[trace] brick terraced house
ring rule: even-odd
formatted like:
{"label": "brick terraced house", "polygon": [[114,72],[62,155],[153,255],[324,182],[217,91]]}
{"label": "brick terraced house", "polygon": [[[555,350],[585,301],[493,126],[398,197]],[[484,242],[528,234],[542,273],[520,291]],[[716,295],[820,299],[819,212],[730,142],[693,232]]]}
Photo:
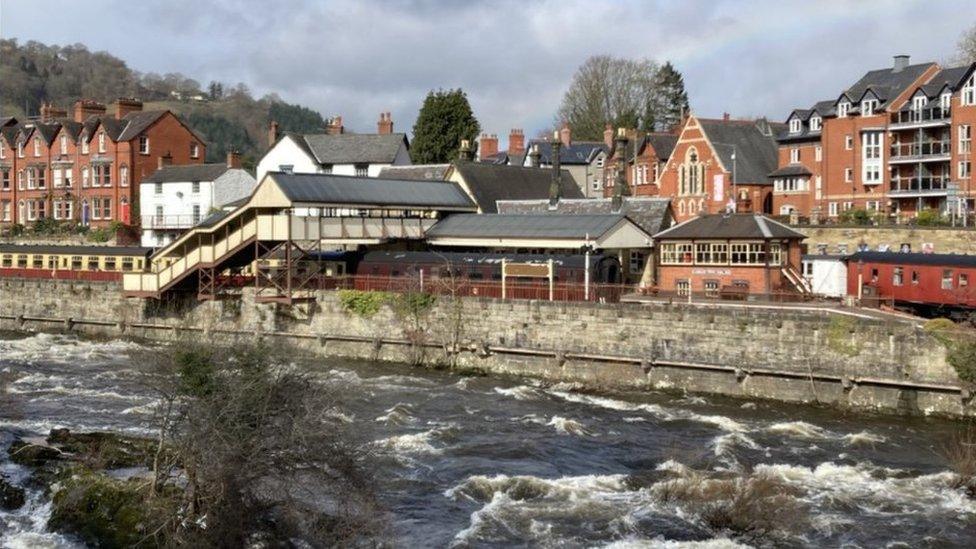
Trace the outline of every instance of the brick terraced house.
{"label": "brick terraced house", "polygon": [[[836,98],[818,102],[810,108],[794,110],[787,119],[787,127],[777,138],[779,144],[778,167],[769,174],[774,183],[773,212],[782,215],[793,213],[816,220],[840,218],[846,210],[863,209],[901,220],[913,218],[921,211],[932,209],[942,212],[972,210],[976,191],[971,180],[972,131],[976,121],[976,83],[974,79],[975,64],[944,69],[935,63],[910,64],[908,56],[898,55],[890,68],[869,71]],[[959,195],[964,201],[954,202],[953,195]]]}
{"label": "brick terraced house", "polygon": [[114,222],[137,224],[138,189],[141,180],[156,171],[160,164],[195,164],[203,162],[206,152],[204,140],[169,110],[143,111],[141,101],[120,98],[115,104],[115,115],[108,115],[105,105],[89,100],[76,101],[71,118],[65,110],[44,104],[39,120],[21,123],[11,118],[0,123],[0,227],[31,223],[48,218],[60,221],[75,221],[87,226],[104,226]]}

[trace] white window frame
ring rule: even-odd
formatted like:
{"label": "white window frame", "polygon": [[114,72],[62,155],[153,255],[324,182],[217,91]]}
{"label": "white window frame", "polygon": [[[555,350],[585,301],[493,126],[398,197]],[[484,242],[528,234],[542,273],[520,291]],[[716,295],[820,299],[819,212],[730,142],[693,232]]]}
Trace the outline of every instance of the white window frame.
{"label": "white window frame", "polygon": [[815,115],[810,118],[809,123],[809,131],[821,131],[821,126],[822,120],[819,115]]}
{"label": "white window frame", "polygon": [[972,125],[965,124],[958,126],[958,154],[967,154],[971,153],[972,147]]}
{"label": "white window frame", "polygon": [[790,164],[796,164],[800,162],[800,149],[797,147],[792,147],[790,150]]}
{"label": "white window frame", "polygon": [[138,138],[139,153],[145,155],[150,154],[150,142],[148,136],[143,135]]}
{"label": "white window frame", "polygon": [[62,155],[68,155],[68,139],[67,135],[62,134],[59,139],[60,153]]}
{"label": "white window frame", "polygon": [[976,72],[966,82],[962,89],[961,96],[961,104],[967,106],[976,104]]}
{"label": "white window frame", "polygon": [[853,150],[853,141],[854,143],[853,135],[849,134],[845,135],[845,150]]}
{"label": "white window frame", "polygon": [[962,160],[957,163],[957,175],[959,179],[965,179],[970,177],[971,170],[971,166],[970,161],[966,160]]}
{"label": "white window frame", "polygon": [[844,118],[848,116],[849,111],[851,104],[845,100],[838,103],[837,108],[837,116],[840,118]]}
{"label": "white window frame", "polygon": [[816,145],[815,148],[815,161],[819,162],[822,161],[822,146],[820,145]]}
{"label": "white window frame", "polygon": [[878,100],[873,98],[862,100],[861,107],[861,116],[873,116],[875,110],[879,105]]}
{"label": "white window frame", "polygon": [[849,168],[845,168],[845,172],[844,178],[845,176],[845,183],[852,183],[853,181],[853,172],[852,168],[847,167]]}
{"label": "white window frame", "polygon": [[863,185],[875,184],[879,184],[883,182],[883,153],[884,137],[883,132],[879,131],[861,132],[862,146],[861,144],[862,162],[862,175],[861,180]]}
{"label": "white window frame", "polygon": [[105,153],[107,149],[106,146],[106,134],[104,130],[101,130],[98,135],[98,153]]}
{"label": "white window frame", "polygon": [[802,132],[802,121],[796,115],[790,119],[789,128],[789,132],[792,134],[796,134]]}
{"label": "white window frame", "polygon": [[828,214],[830,217],[834,217],[838,216],[838,203],[836,202],[830,202],[828,205]]}

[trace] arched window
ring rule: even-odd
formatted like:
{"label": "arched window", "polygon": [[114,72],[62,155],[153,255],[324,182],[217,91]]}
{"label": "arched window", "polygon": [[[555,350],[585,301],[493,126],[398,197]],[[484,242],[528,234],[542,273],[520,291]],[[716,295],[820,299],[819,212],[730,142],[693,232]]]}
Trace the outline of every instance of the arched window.
{"label": "arched window", "polygon": [[704,165],[700,162],[696,147],[690,147],[685,154],[685,160],[679,167],[679,195],[698,195],[704,193]]}

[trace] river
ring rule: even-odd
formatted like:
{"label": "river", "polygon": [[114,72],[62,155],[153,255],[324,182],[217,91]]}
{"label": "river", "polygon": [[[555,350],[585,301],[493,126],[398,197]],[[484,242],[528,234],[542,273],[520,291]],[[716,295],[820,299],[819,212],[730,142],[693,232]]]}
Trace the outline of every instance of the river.
{"label": "river", "polygon": [[[948,421],[865,416],[807,407],[651,392],[588,395],[566,385],[545,386],[525,380],[463,377],[401,366],[357,361],[317,360],[302,364],[350,396],[344,410],[390,456],[380,473],[398,547],[499,546],[730,547],[738,544],[705,527],[695,514],[659,502],[647,487],[630,481],[633,475],[688,466],[716,471],[752,469],[773,475],[796,487],[811,515],[809,527],[789,542],[797,546],[878,547],[902,542],[912,547],[971,546],[976,536],[976,503],[948,485],[950,476],[937,449],[959,425]],[[0,371],[12,380],[7,397],[14,405],[0,421],[0,449],[16,435],[47,432],[54,427],[144,434],[152,414],[151,372],[128,358],[140,345],[129,341],[90,341],[59,335],[0,336]],[[50,505],[39,492],[30,492],[28,504],[16,512],[0,512],[0,547],[79,547],[76,540],[45,530]],[[16,483],[26,483],[28,473],[0,456],[0,470]]]}

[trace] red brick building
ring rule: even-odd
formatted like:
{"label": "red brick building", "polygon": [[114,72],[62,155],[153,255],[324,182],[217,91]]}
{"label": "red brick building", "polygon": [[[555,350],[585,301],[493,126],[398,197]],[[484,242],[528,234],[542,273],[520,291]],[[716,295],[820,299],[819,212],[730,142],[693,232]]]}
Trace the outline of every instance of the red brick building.
{"label": "red brick building", "polygon": [[658,250],[655,256],[656,287],[662,292],[685,296],[691,293],[707,297],[718,297],[724,292],[734,292],[740,294],[761,294],[802,291],[801,260],[801,243],[805,235],[760,214],[712,214],[695,217],[653,236]]}
{"label": "red brick building", "polygon": [[658,179],[656,192],[659,196],[671,198],[676,218],[681,222],[699,215],[718,213],[734,208],[739,212],[771,213],[772,205],[772,184],[768,176],[777,166],[777,146],[774,136],[783,125],[768,123],[765,119],[751,120],[732,120],[727,115],[722,119],[707,119],[690,116],[685,121],[669,158]]}
{"label": "red brick building", "polygon": [[143,111],[141,101],[120,98],[115,104],[115,114],[108,114],[105,105],[91,101],[76,101],[71,115],[50,105],[43,105],[39,120],[23,123],[10,119],[0,124],[0,226],[8,227],[49,218],[59,221],[72,221],[91,226],[104,226],[116,221],[126,224],[138,224],[138,190],[140,181],[164,164],[192,164],[204,162],[206,151],[204,140],[170,111]]}
{"label": "red brick building", "polygon": [[624,130],[627,139],[625,152],[619,150],[618,141],[613,141],[613,131],[609,127],[605,132],[605,141],[610,150],[604,176],[604,197],[612,197],[618,171],[622,163],[622,158],[626,156],[626,168],[625,177],[632,196],[656,196],[660,194],[658,180],[668,161],[678,139],[678,134],[660,132],[644,133],[633,130]]}
{"label": "red brick building", "polygon": [[784,215],[793,212],[816,219],[839,219],[845,211],[860,209],[902,220],[914,217],[922,210],[931,209],[946,212],[950,209],[952,194],[957,192],[966,199],[965,207],[972,212],[976,189],[972,188],[970,172],[972,129],[976,121],[976,85],[973,78],[975,64],[945,69],[935,63],[909,64],[909,56],[897,56],[890,68],[869,71],[835,99],[820,101],[810,108],[794,110],[787,120],[787,129],[779,135],[779,168],[770,174],[774,182],[773,212]]}

